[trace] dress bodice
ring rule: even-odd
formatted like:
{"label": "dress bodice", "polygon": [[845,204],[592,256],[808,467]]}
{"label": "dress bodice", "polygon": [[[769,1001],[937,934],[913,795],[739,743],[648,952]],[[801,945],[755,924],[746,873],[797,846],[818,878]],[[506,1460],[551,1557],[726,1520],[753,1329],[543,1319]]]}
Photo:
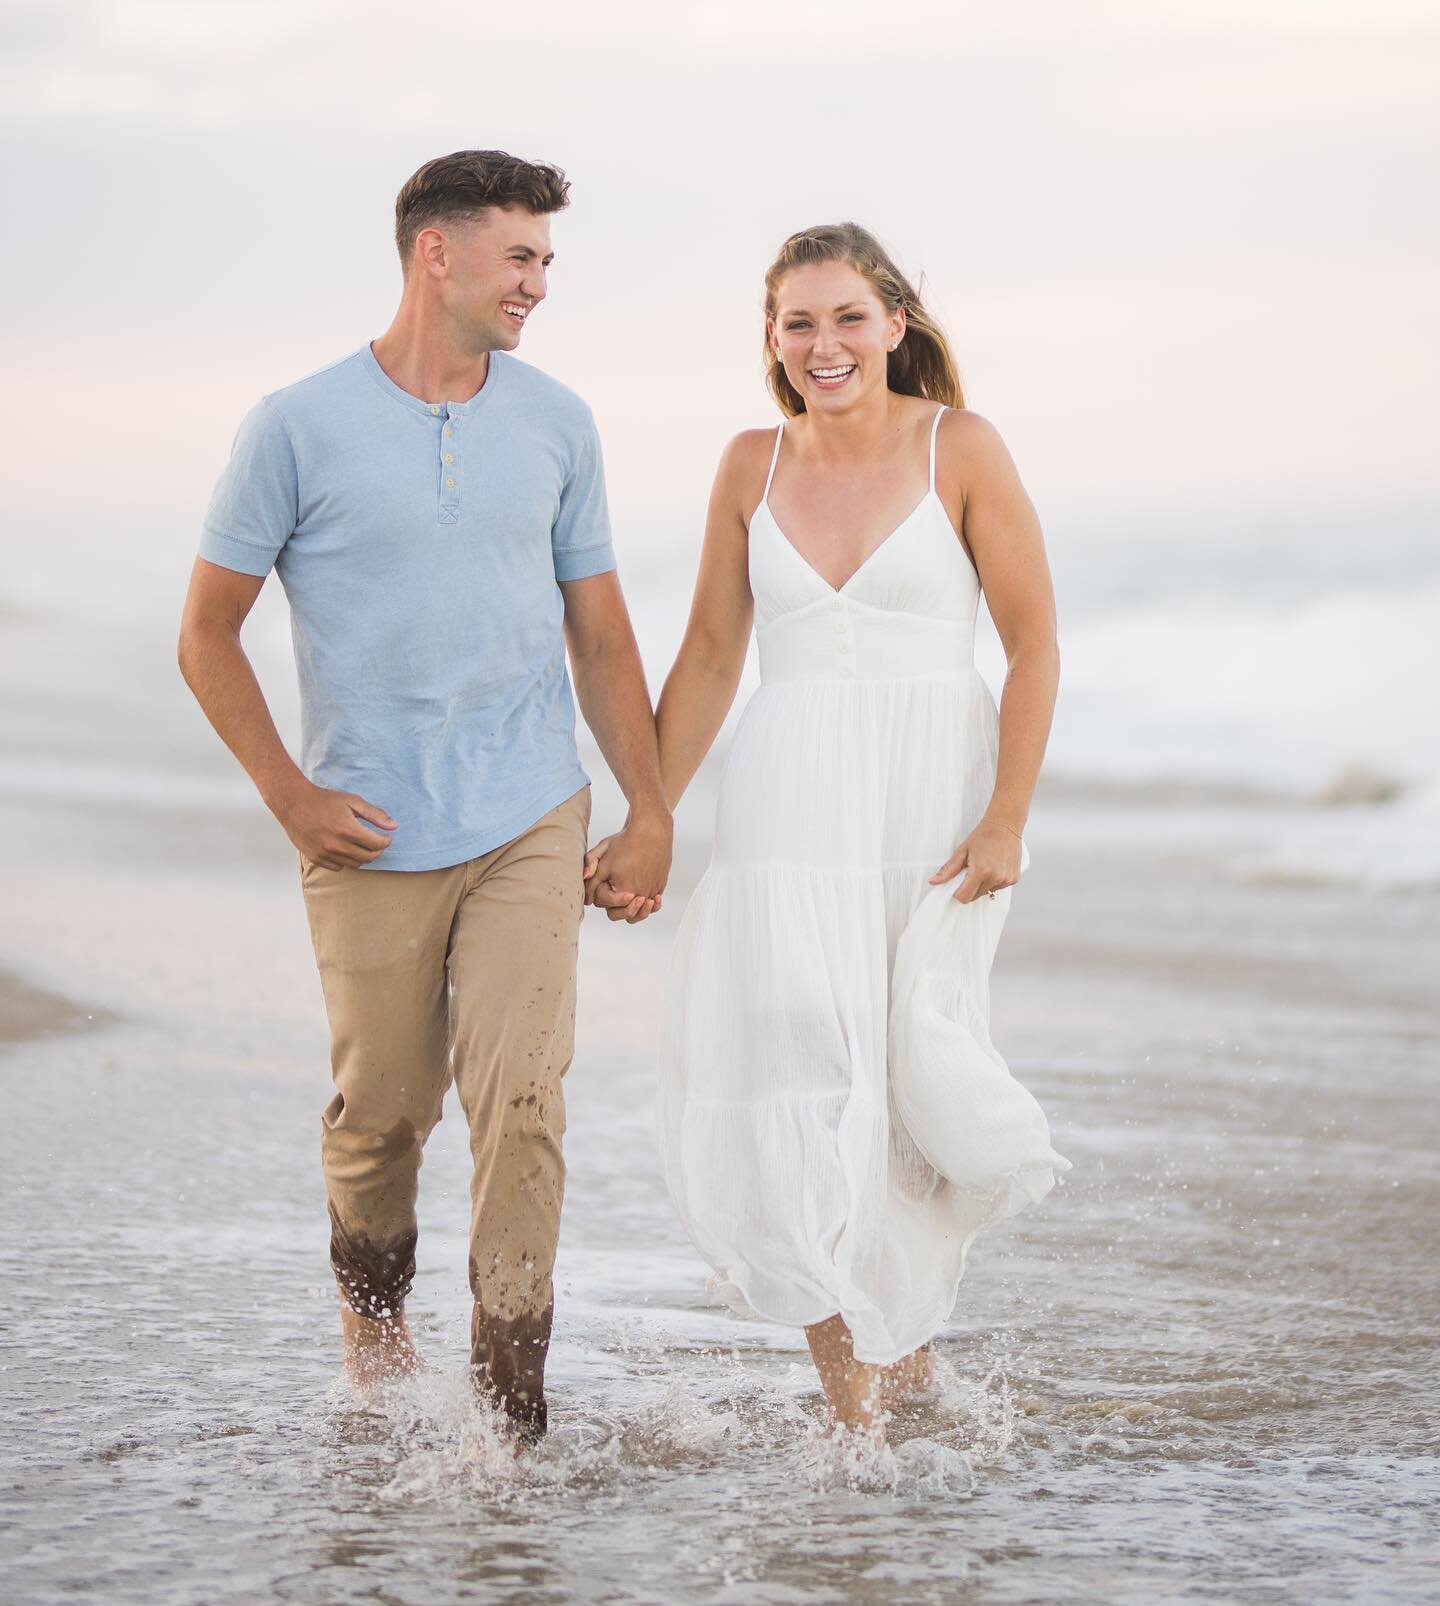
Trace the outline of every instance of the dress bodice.
{"label": "dress bodice", "polygon": [[836,589],[811,566],[781,529],[769,506],[769,492],[784,426],[780,426],[763,497],[750,522],[748,564],[762,681],[805,679],[878,680],[957,677],[973,672],[975,624],[980,593],[979,579],[935,489],[935,436],[942,408],[938,408],[931,431],[929,488],[918,504],[872,552],[844,584]]}

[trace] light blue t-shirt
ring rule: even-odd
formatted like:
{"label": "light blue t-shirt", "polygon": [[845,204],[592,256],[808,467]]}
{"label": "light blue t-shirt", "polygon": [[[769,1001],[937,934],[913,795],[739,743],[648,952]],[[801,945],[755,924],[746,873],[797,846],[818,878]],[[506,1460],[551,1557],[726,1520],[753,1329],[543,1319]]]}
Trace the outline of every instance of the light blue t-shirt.
{"label": "light blue t-shirt", "polygon": [[577,753],[558,584],[614,569],[600,448],[590,409],[568,388],[506,353],[492,352],[485,386],[468,402],[427,403],[402,390],[386,375],[368,346],[259,402],[243,421],[206,515],[199,554],[216,565],[259,577],[276,569],[289,601],[302,704],[302,769],[316,784],[359,794],[399,822],[375,869],[418,871],[458,864],[508,842],[587,783]]}

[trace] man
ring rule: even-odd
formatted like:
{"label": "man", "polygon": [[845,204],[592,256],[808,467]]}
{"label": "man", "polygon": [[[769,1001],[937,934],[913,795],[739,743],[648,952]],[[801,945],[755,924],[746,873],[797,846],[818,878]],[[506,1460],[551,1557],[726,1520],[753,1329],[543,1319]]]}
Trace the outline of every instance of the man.
{"label": "man", "polygon": [[[425,164],[399,192],[395,232],[405,278],[400,306],[385,335],[338,362],[265,398],[246,416],[211,502],[185,607],[178,655],[188,685],[294,844],[330,1023],[335,1096],[323,1114],[322,1147],[348,1374],[360,1386],[419,1364],[402,1312],[413,1275],[420,1155],[453,1074],[469,1125],[474,1163],[469,1267],[474,1381],[524,1440],[545,1432],[543,1369],[551,1325],[552,1272],[563,1185],[563,1077],[572,1055],[576,952],[590,793],[576,750],[566,645],[581,708],[630,805],[596,902],[633,923],[657,908],[668,873],[673,829],[660,786],[652,709],[614,565],[599,445],[589,408],[566,388],[510,355],[546,292],[551,216],[569,203],[562,171],[493,151],[462,151]],[[240,641],[241,625],[273,565],[290,601],[302,697],[302,764],[285,752]]]}

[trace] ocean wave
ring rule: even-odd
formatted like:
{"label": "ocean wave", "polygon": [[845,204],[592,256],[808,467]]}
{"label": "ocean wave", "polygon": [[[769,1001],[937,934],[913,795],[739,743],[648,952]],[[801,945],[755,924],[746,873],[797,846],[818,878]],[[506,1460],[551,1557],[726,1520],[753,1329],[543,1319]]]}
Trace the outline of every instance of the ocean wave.
{"label": "ocean wave", "polygon": [[[1361,770],[1385,780],[1391,792],[1414,791],[1440,775],[1440,585],[1432,583],[1407,591],[1335,594],[1286,609],[1151,607],[1087,621],[1062,633],[1062,686],[1047,762],[1057,771],[1135,784],[1178,779],[1255,787],[1295,798],[1321,797]],[[982,668],[994,684],[1004,666],[997,642],[988,643]]]}
{"label": "ocean wave", "polygon": [[1285,831],[1269,850],[1242,859],[1239,868],[1252,880],[1291,884],[1313,882],[1349,884],[1381,891],[1440,888],[1440,781],[1386,803],[1325,808],[1288,819]]}

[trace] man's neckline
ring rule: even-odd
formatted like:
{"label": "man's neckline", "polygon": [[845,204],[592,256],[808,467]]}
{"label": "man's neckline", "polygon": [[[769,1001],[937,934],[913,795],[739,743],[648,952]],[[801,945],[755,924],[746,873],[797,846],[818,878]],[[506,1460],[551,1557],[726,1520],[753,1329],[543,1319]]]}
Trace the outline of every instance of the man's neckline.
{"label": "man's neckline", "polygon": [[503,372],[506,352],[490,351],[485,382],[477,392],[466,401],[426,400],[404,389],[393,380],[375,356],[372,344],[367,340],[358,353],[365,367],[380,388],[413,411],[429,416],[472,414],[492,395]]}

